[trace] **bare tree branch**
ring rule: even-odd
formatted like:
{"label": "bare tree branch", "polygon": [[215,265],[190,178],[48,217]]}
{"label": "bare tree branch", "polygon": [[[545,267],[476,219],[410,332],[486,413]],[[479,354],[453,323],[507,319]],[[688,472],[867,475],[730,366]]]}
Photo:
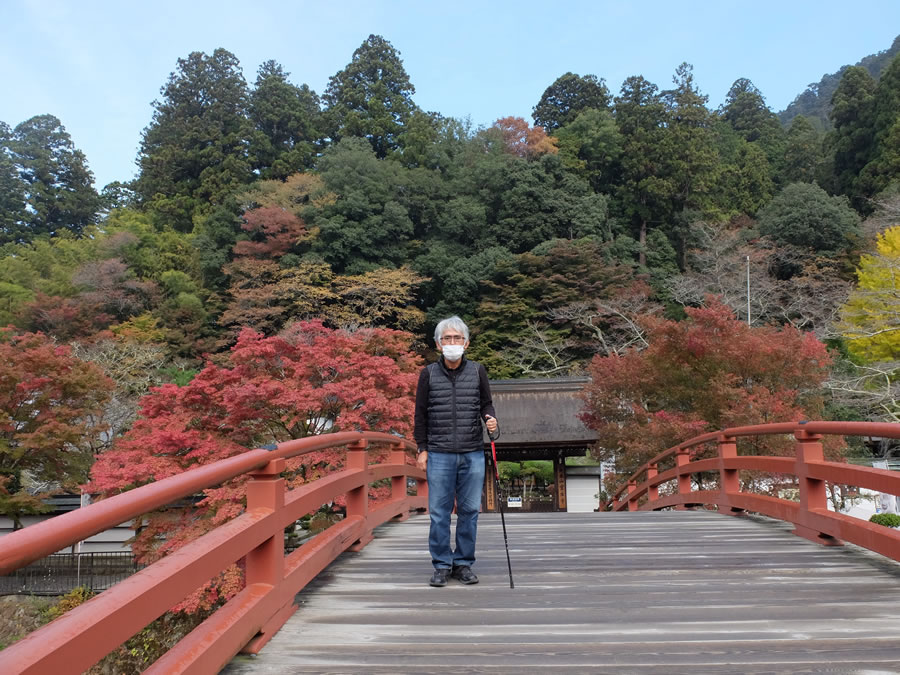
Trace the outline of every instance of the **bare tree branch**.
{"label": "bare tree branch", "polygon": [[555,336],[551,336],[547,329],[536,322],[530,321],[526,324],[530,331],[529,335],[523,338],[513,339],[514,348],[504,351],[501,355],[504,361],[519,369],[526,375],[543,376],[551,376],[570,369],[572,365],[572,358],[567,352],[573,345],[573,341]]}
{"label": "bare tree branch", "polygon": [[844,374],[835,374],[826,384],[837,402],[863,410],[872,421],[883,421],[900,422],[900,383],[897,376],[900,371],[900,362],[894,361],[861,366],[849,363],[851,371]]}

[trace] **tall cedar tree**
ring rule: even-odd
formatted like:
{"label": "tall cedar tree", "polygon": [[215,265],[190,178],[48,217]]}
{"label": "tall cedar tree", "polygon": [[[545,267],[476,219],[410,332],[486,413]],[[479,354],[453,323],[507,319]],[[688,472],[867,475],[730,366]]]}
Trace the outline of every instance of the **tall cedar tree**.
{"label": "tall cedar tree", "polygon": [[[26,189],[15,163],[11,146],[12,131],[6,123],[0,121],[0,244],[17,241],[21,239],[25,231],[25,224],[27,216],[26,205]],[[5,325],[4,321],[0,325]]]}
{"label": "tall cedar tree", "polygon": [[897,187],[900,183],[898,176],[900,172],[900,56],[896,56],[883,73],[878,82],[872,103],[872,148],[870,160],[862,170],[859,180],[859,190],[867,196],[877,195],[893,183]]}
{"label": "tall cedar tree", "polygon": [[762,94],[751,81],[745,78],[740,78],[734,82],[727,95],[721,111],[722,118],[742,137],[749,143],[757,145],[763,152],[776,174],[780,168],[784,149],[784,132],[776,114],[768,107]]}
{"label": "tall cedar tree", "polygon": [[[9,136],[0,131],[0,173],[5,165],[7,195],[0,194],[0,199],[11,201],[13,208],[22,196],[27,207],[23,214],[19,203],[17,222],[5,224],[0,233],[0,244],[7,242],[27,242],[40,235],[57,235],[66,231],[80,235],[85,228],[97,222],[100,199],[92,184],[94,179],[83,153],[75,147],[68,133],[58,119],[51,115],[39,115],[19,124]],[[8,174],[10,162],[18,174],[18,180],[11,183]],[[11,220],[8,213],[0,216],[3,221]],[[24,189],[23,193],[16,195],[16,189]],[[1,172],[0,181],[5,180]]]}
{"label": "tall cedar tree", "polygon": [[855,209],[862,211],[866,208],[859,184],[859,173],[872,157],[873,130],[871,121],[876,83],[866,69],[857,66],[846,69],[832,98],[831,120],[835,128],[826,139],[833,158],[834,191],[848,196]]}
{"label": "tall cedar tree", "polygon": [[[686,308],[687,320],[678,322],[652,317],[645,319],[647,349],[594,358],[589,369],[592,381],[584,390],[585,407],[581,417],[587,426],[597,432],[598,440],[594,452],[600,460],[614,460],[620,481],[659,452],[698,434],[729,427],[818,418],[824,409],[816,392],[827,376],[831,360],[826,347],[811,334],[804,334],[792,328],[749,327],[728,308],[709,297],[707,308]],[[790,451],[790,445],[780,438],[759,437],[756,451],[762,454],[783,454]]]}
{"label": "tall cedar tree", "polygon": [[[185,387],[168,384],[152,390],[141,402],[140,418],[113,449],[101,455],[92,468],[90,488],[108,496],[244,452],[248,448],[331,432],[373,430],[406,435],[411,434],[414,393],[421,361],[408,350],[413,336],[395,330],[373,329],[352,333],[324,328],[320,322],[297,323],[277,337],[266,337],[245,328],[225,365],[208,365]],[[163,510],[149,515],[132,548],[140,561],[151,562],[242,513],[245,505],[245,477],[205,491],[205,498],[192,508]],[[285,475],[291,488],[342,468],[344,453],[334,450],[303,455],[288,461]],[[240,572],[233,568],[179,606],[189,611],[209,606],[222,596],[229,597],[241,587]]]}
{"label": "tall cedar tree", "polygon": [[370,35],[354,53],[351,62],[343,69],[330,78],[323,99],[327,107],[326,115],[332,140],[337,141],[346,136],[356,136],[366,138],[379,158],[384,158],[399,148],[398,138],[417,108],[412,99],[415,90],[404,68],[399,52],[382,36]]}
{"label": "tall cedar tree", "polygon": [[98,367],[73,357],[69,346],[59,346],[42,334],[29,333],[16,335],[9,329],[0,329],[0,420],[0,514],[13,519],[15,529],[22,527],[21,516],[47,511],[41,499],[48,492],[76,488],[85,479],[94,453],[100,447],[106,427],[101,414],[114,386]]}
{"label": "tall cedar tree", "polygon": [[[689,209],[702,212],[709,212],[712,206],[710,196],[715,183],[717,166],[719,159],[715,148],[711,114],[706,106],[708,96],[701,94],[694,84],[692,65],[683,62],[677,69],[673,79],[674,89],[664,92],[663,97],[668,110],[669,125],[665,138],[669,179],[674,207],[678,211]],[[675,238],[670,232],[670,239],[675,242]]]}
{"label": "tall cedar tree", "polygon": [[294,173],[311,167],[321,140],[322,132],[320,128],[322,123],[319,96],[305,84],[299,87],[290,83],[287,78],[289,74],[275,61],[269,60],[260,66],[254,88],[250,95],[250,118],[255,128],[250,143],[250,152],[255,168],[263,178],[283,180]]}
{"label": "tall cedar tree", "polygon": [[640,264],[646,264],[644,249],[649,229],[666,221],[670,215],[674,190],[665,168],[669,158],[665,146],[665,138],[668,121],[667,111],[656,86],[640,76],[633,76],[626,79],[615,102],[615,119],[624,140],[621,163],[621,177],[617,194],[618,208],[630,227],[630,234],[641,243]]}
{"label": "tall cedar tree", "polygon": [[138,199],[178,231],[191,232],[194,215],[207,215],[238,188],[252,180],[251,163],[246,149],[251,127],[248,117],[248,91],[237,57],[220,47],[209,56],[201,52],[193,52],[185,59],[179,59],[177,68],[161,91],[162,100],[154,101],[153,122],[144,130],[138,160],[140,172],[135,184]]}
{"label": "tall cedar tree", "polygon": [[822,135],[804,115],[797,115],[792,121],[786,137],[785,152],[782,180],[786,183],[800,182],[813,183],[819,175],[824,161],[822,143]]}

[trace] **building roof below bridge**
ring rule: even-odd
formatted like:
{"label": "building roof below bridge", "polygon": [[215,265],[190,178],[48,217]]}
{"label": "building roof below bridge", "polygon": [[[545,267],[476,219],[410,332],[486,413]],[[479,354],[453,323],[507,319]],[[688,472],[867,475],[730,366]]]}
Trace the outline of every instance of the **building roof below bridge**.
{"label": "building roof below bridge", "polygon": [[529,451],[551,448],[562,451],[566,455],[581,455],[596,439],[596,434],[585,426],[577,416],[584,406],[578,395],[588,381],[588,377],[568,377],[564,378],[543,378],[491,381],[492,395],[502,433],[496,443],[498,451],[503,450],[505,458],[513,450]]}

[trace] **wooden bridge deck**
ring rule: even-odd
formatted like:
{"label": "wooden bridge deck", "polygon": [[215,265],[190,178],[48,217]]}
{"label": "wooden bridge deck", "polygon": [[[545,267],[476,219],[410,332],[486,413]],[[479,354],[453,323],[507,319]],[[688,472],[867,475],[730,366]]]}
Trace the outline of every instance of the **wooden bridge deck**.
{"label": "wooden bridge deck", "polygon": [[298,596],[300,609],[257,657],[239,656],[221,672],[231,675],[258,673],[478,673],[553,671],[627,673],[900,673],[900,565],[854,547],[823,547],[790,534],[787,525],[753,517],[735,518],[704,511],[594,514],[506,514],[516,589],[509,589],[500,516],[483,514],[479,522],[477,585],[465,587],[453,581],[442,590],[428,587],[427,515],[378,528],[375,539],[360,553],[345,553]]}

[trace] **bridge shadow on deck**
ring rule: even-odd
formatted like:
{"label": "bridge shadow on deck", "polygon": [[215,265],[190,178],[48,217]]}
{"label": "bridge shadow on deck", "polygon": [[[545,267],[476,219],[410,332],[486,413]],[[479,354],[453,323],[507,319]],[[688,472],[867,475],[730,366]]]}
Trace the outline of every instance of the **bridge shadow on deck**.
{"label": "bridge shadow on deck", "polygon": [[900,565],[852,546],[826,548],[790,534],[788,525],[756,517],[735,518],[706,511],[648,513],[508,513],[506,519],[516,588],[510,590],[499,515],[483,514],[479,521],[477,572],[482,583],[466,587],[454,582],[442,589],[429,588],[430,562],[427,551],[427,515],[378,528],[375,539],[360,553],[345,553],[298,595],[300,608],[257,657],[239,656],[221,672],[230,675],[257,673],[456,673],[540,671],[624,673],[827,673],[900,672]]}

